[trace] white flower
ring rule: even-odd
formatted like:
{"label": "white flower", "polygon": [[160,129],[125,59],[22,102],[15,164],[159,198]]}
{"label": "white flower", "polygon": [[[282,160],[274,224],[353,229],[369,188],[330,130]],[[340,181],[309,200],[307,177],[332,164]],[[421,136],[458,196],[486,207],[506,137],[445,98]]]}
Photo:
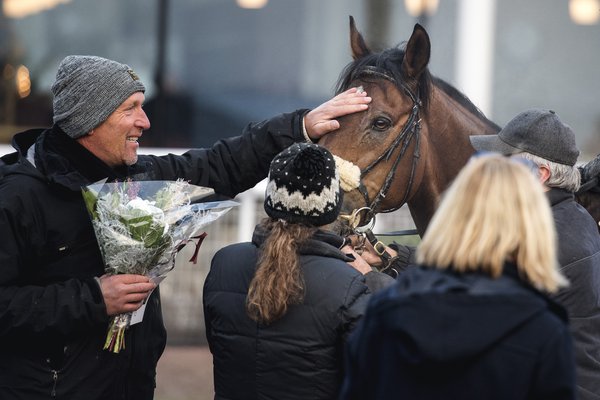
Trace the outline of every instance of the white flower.
{"label": "white flower", "polygon": [[142,215],[149,215],[153,217],[153,219],[162,219],[164,215],[163,210],[155,206],[155,202],[151,201],[144,200],[138,197],[136,197],[125,204],[125,209],[131,212],[138,212]]}

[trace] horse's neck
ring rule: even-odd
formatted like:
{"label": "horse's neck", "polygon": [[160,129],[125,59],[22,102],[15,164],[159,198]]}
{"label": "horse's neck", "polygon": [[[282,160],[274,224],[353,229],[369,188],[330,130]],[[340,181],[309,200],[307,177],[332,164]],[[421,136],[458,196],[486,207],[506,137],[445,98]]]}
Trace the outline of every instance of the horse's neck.
{"label": "horse's neck", "polygon": [[438,205],[442,193],[448,186],[468,160],[474,151],[469,140],[470,135],[495,133],[497,129],[487,121],[474,113],[434,85],[427,114],[420,117],[424,120],[422,140],[423,175],[413,196],[409,199],[408,204],[416,227],[420,234],[423,234]]}

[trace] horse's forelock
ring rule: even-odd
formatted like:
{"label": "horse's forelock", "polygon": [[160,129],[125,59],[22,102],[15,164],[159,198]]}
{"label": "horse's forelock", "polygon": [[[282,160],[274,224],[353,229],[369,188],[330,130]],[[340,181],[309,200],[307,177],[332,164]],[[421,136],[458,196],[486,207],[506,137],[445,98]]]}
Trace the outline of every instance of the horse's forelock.
{"label": "horse's forelock", "polygon": [[[350,62],[342,71],[336,85],[335,93],[338,94],[350,88],[350,86],[355,79],[366,75],[365,71],[373,67],[382,72],[382,74],[393,78],[397,87],[401,90],[405,87],[414,88],[415,84],[414,79],[403,73],[401,67],[405,52],[401,47],[393,47],[377,53],[373,53],[354,61]],[[415,93],[420,99],[424,108],[427,108],[430,99],[432,78],[427,68],[421,74],[415,86],[419,93]]]}

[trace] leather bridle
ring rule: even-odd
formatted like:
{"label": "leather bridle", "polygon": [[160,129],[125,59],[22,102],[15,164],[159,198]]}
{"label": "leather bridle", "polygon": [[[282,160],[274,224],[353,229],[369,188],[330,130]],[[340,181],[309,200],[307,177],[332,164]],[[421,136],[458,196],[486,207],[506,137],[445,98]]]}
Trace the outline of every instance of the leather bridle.
{"label": "leather bridle", "polygon": [[[419,117],[419,112],[422,104],[418,94],[414,94],[409,88],[402,84],[398,83],[396,79],[384,71],[375,67],[368,66],[358,70],[355,74],[355,79],[365,75],[381,77],[391,82],[402,89],[405,94],[410,98],[413,104],[410,114],[407,121],[388,149],[387,149],[361,171],[359,187],[357,189],[364,198],[366,207],[360,208],[367,211],[366,218],[367,223],[372,219],[376,213],[387,213],[395,211],[408,200],[414,181],[418,160],[420,156],[420,137],[421,121]],[[400,205],[392,208],[381,210],[377,210],[380,204],[387,194],[395,178],[396,171],[399,164],[406,152],[414,137],[415,144],[408,183]],[[372,201],[370,199],[369,194],[363,182],[363,178],[375,168],[382,161],[388,161],[400,146],[400,150],[382,185]]]}
{"label": "leather bridle", "polygon": [[[355,210],[352,214],[346,217],[353,231],[364,239],[354,248],[360,253],[364,247],[364,240],[369,240],[375,251],[382,260],[383,265],[380,270],[396,278],[400,271],[393,265],[396,258],[391,256],[387,251],[385,246],[373,233],[371,229],[374,225],[376,213],[389,213],[397,210],[407,201],[413,186],[418,160],[420,156],[420,137],[421,121],[419,117],[419,112],[422,105],[418,92],[416,94],[403,84],[398,82],[395,78],[379,68],[371,66],[366,66],[356,71],[353,75],[352,82],[365,75],[378,77],[388,80],[401,89],[411,100],[413,104],[407,121],[389,148],[363,169],[361,170],[358,190],[364,198],[366,206]],[[413,139],[415,143],[409,178],[405,193],[399,206],[376,211],[380,204],[386,196],[395,178],[397,168]],[[398,148],[400,149],[382,185],[372,201],[362,179],[375,168],[382,161],[389,161]],[[360,215],[361,211],[366,211],[366,223],[360,226]]]}

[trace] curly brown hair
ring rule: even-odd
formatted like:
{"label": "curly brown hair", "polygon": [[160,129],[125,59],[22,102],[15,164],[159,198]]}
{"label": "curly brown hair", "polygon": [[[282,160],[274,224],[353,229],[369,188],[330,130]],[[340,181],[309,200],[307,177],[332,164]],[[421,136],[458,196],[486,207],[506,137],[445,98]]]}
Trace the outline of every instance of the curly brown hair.
{"label": "curly brown hair", "polygon": [[282,220],[267,218],[260,223],[269,232],[267,238],[261,247],[255,274],[250,284],[246,301],[246,308],[248,316],[259,323],[269,324],[283,317],[291,304],[299,304],[304,298],[304,281],[300,265],[298,250],[299,246],[313,235],[317,228],[295,223],[289,223]]}

